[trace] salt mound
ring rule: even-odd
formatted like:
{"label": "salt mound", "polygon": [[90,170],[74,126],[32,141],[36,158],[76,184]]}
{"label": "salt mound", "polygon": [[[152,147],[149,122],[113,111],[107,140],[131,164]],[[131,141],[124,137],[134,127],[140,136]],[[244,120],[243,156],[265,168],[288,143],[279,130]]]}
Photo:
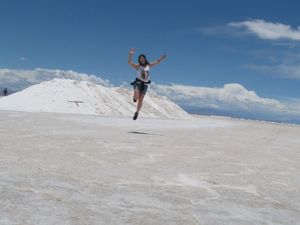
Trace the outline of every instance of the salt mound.
{"label": "salt mound", "polygon": [[[132,116],[135,111],[136,107],[132,100],[132,91],[123,88],[109,87],[100,85],[87,81],[81,81],[66,79],[54,79],[50,81],[46,81],[36,85],[31,86],[22,91],[0,99],[0,109],[5,110],[9,110],[35,112],[49,112],[66,113],[87,114],[98,115],[121,116]],[[147,92],[141,112],[141,117],[184,119],[189,119],[191,116],[177,105],[169,100],[165,97],[161,97]]]}

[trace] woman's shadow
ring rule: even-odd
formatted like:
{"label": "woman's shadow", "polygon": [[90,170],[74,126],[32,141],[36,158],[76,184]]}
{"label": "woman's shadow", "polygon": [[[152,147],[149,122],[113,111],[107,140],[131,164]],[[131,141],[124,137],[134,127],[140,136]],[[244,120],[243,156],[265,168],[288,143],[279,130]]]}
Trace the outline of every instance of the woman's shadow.
{"label": "woman's shadow", "polygon": [[163,135],[150,133],[144,132],[135,131],[131,131],[127,133],[131,134],[144,135],[148,135],[161,136],[165,136]]}

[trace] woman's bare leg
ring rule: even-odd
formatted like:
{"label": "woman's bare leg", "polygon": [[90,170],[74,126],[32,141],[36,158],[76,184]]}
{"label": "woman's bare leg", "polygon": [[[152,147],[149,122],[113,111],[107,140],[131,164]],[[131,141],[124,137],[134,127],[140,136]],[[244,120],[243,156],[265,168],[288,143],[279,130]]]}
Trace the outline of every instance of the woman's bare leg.
{"label": "woman's bare leg", "polygon": [[134,88],[134,97],[133,98],[135,102],[139,99],[140,95],[140,91],[136,88],[135,90]]}
{"label": "woman's bare leg", "polygon": [[138,100],[137,108],[137,112],[139,112],[142,106],[144,97],[146,95],[144,93],[140,93]]}

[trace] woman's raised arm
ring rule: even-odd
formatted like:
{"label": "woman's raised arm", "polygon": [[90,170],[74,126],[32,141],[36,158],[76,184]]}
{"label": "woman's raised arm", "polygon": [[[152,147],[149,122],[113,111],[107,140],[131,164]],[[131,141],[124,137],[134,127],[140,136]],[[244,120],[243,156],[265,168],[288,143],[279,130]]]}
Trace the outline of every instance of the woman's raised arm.
{"label": "woman's raised arm", "polygon": [[150,63],[149,66],[152,67],[158,64],[163,60],[166,58],[166,54],[163,55],[157,60]]}
{"label": "woman's raised arm", "polygon": [[131,48],[130,52],[129,50],[128,60],[128,64],[130,64],[133,68],[137,69],[138,67],[138,65],[133,63],[132,61],[132,57],[135,52],[135,49],[133,48]]}

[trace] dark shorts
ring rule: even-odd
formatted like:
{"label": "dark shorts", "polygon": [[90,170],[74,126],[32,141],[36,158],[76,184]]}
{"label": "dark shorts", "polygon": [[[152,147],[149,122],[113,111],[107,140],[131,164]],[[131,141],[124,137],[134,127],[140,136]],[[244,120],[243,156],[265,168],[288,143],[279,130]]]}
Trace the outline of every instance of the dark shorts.
{"label": "dark shorts", "polygon": [[145,94],[147,93],[148,86],[149,85],[142,82],[136,81],[134,84],[134,90],[139,90],[139,92]]}

